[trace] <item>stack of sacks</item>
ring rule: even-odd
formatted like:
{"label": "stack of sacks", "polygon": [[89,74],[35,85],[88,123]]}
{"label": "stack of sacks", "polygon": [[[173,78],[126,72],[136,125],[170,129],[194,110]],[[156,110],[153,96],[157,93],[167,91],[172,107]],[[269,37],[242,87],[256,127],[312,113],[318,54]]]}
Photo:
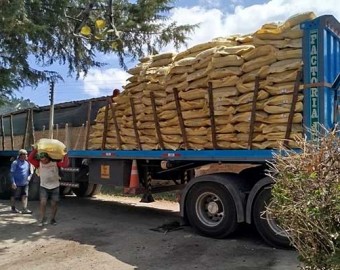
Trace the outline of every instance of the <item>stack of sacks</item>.
{"label": "stack of sacks", "polygon": [[160,122],[163,141],[166,148],[171,149],[185,148],[183,140],[182,132],[180,128],[174,94],[174,87],[178,91],[188,144],[188,149],[199,149],[210,148],[211,142],[209,112],[208,104],[206,99],[208,80],[208,66],[217,47],[222,46],[232,46],[237,43],[228,39],[218,39],[213,41],[197,45],[179,54],[175,57],[174,62],[165,81],[167,97],[166,98],[166,104],[160,108]]}
{"label": "stack of sacks", "polygon": [[[98,111],[98,112],[97,116],[95,120],[95,124],[91,126],[91,131],[89,139],[89,149],[101,149],[103,140],[104,123],[105,113],[105,106]],[[110,149],[115,149],[116,147],[116,143],[117,139],[115,130],[113,130],[114,128],[112,114],[111,112],[108,113],[109,123],[109,128],[107,135],[107,143],[105,147],[109,148]]]}
{"label": "stack of sacks", "polygon": [[[299,70],[301,70],[302,62],[302,40],[303,32],[300,28],[300,24],[304,21],[314,19],[316,14],[310,12],[291,17],[284,23],[279,25],[271,24],[265,25],[254,34],[254,44],[259,45],[270,44],[276,48],[276,61],[270,64],[264,89],[269,95],[263,105],[263,110],[268,114],[261,128],[263,134],[266,140],[261,146],[267,148],[276,147],[278,140],[284,139],[293,96],[294,84]],[[303,95],[300,91],[295,109],[295,113],[293,119],[293,124],[290,139],[294,139],[302,136],[303,129],[302,128]],[[295,146],[293,140],[289,146]]]}
{"label": "stack of sacks", "polygon": [[[106,107],[102,107],[98,112],[95,120],[95,124],[91,126],[91,131],[89,139],[89,149],[101,149],[104,135],[104,131],[105,113]],[[127,107],[129,100],[128,92],[123,92],[118,99],[114,97],[113,103],[114,108],[115,106],[116,114],[115,112],[117,122],[119,127],[127,125],[124,121],[123,115],[129,107]],[[115,127],[111,108],[109,106],[108,111],[108,122],[106,138],[106,143],[104,147],[107,149],[118,149],[118,140]],[[120,137],[123,138],[122,134],[127,132],[120,129]]]}
{"label": "stack of sacks", "polygon": [[[117,119],[119,123],[123,142],[123,149],[137,149],[136,138],[131,115],[130,97],[133,97],[138,121],[137,126],[143,149],[159,149],[158,141],[151,104],[150,93],[154,92],[162,139],[165,149],[211,149],[213,145],[209,108],[208,85],[212,83],[216,136],[216,141],[219,149],[244,149],[248,147],[250,124],[256,78],[259,78],[259,84],[253,138],[253,148],[260,149],[278,147],[278,141],[284,139],[292,100],[295,80],[302,65],[302,31],[298,28],[300,23],[315,18],[314,13],[306,13],[291,18],[282,24],[267,24],[252,35],[238,36],[227,38],[219,38],[206,43],[197,45],[175,55],[168,53],[144,59],[136,68],[129,70],[132,75],[123,93],[116,98]],[[302,119],[303,95],[300,91],[293,119],[291,138],[302,135]],[[174,95],[174,87],[178,92],[188,145],[184,145],[183,135],[180,127]],[[107,144],[107,148],[115,148],[115,136],[110,119],[109,124],[110,136],[113,142]],[[102,126],[102,121],[98,121],[94,129],[99,131]],[[99,116],[104,113],[101,109],[97,118],[101,120]],[[93,139],[93,148],[98,146]]]}
{"label": "stack of sacks", "polygon": [[[130,97],[133,97],[135,110],[137,115],[143,112],[144,106],[141,101],[143,94],[143,90],[146,84],[146,79],[144,75],[145,71],[150,66],[151,58],[144,58],[137,66],[128,70],[128,73],[132,75],[129,79],[124,91],[117,97],[113,98],[113,104],[115,108],[115,116],[117,120],[119,128],[119,132],[122,142],[122,149],[136,149],[137,147],[135,133],[133,127],[132,116],[130,102]],[[102,146],[105,115],[105,106],[99,110],[95,121],[95,125],[91,126],[91,132],[89,140],[89,149],[100,149]],[[105,148],[110,149],[118,149],[116,129],[115,128],[111,109],[109,107],[108,116],[108,129]]]}
{"label": "stack of sacks", "polygon": [[215,117],[217,138],[216,138],[218,147],[225,149],[230,148],[239,148],[237,144],[239,139],[237,137],[237,131],[234,126],[238,123],[237,116],[237,109],[241,103],[239,99],[242,95],[241,93],[237,88],[237,84],[240,80],[242,73],[241,67],[244,63],[243,55],[254,50],[254,46],[250,45],[238,45],[240,46],[226,47],[219,47],[216,51],[209,66],[209,80],[212,84],[214,101],[214,111]]}
{"label": "stack of sacks", "polygon": [[[91,126],[91,130],[89,138],[89,149],[101,149],[102,145],[103,138],[104,122],[104,115],[105,107],[99,109],[95,120],[95,124]],[[114,148],[116,147],[111,147]]]}
{"label": "stack of sacks", "polygon": [[[164,85],[164,81],[169,69],[167,65],[173,62],[174,53],[165,53],[141,59],[141,62],[135,67],[128,70],[128,73],[132,75],[128,80],[130,82],[124,87],[124,91],[119,96],[114,98],[115,114],[118,123],[120,135],[122,143],[121,147],[123,150],[138,149],[138,142],[134,128],[131,101],[135,110],[137,130],[141,144],[141,148],[145,150],[158,148],[158,139],[155,129],[155,125],[150,95],[151,90],[154,93],[156,106],[160,106],[164,104],[166,95]],[[90,149],[101,149],[104,124],[105,107],[100,109],[96,118],[96,124],[92,127],[94,131],[90,134]],[[108,116],[108,130],[106,144],[105,148],[112,149],[118,149],[117,138],[111,111],[110,109]]]}
{"label": "stack of sacks", "polygon": [[141,149],[148,150],[155,149],[159,148],[159,140],[157,136],[153,110],[152,105],[150,94],[152,91],[155,99],[156,111],[166,103],[165,79],[169,71],[170,65],[173,61],[175,54],[171,53],[164,53],[152,57],[152,61],[149,67],[145,71],[143,75],[146,79],[146,83],[143,89],[142,104],[143,102],[143,111],[139,113],[136,112],[138,122],[137,125],[139,132],[140,139],[141,143]]}
{"label": "stack of sacks", "polygon": [[116,115],[117,119],[121,119],[121,123],[119,123],[120,133],[121,138],[122,142],[122,149],[126,150],[133,149],[137,149],[138,145],[135,132],[132,112],[131,103],[132,101],[135,111],[136,115],[140,115],[145,111],[145,106],[143,102],[144,90],[148,82],[147,75],[150,75],[147,72],[152,62],[152,58],[148,57],[141,60],[141,63],[127,72],[133,76],[128,79],[129,83],[124,87],[124,91],[120,96],[116,97]]}

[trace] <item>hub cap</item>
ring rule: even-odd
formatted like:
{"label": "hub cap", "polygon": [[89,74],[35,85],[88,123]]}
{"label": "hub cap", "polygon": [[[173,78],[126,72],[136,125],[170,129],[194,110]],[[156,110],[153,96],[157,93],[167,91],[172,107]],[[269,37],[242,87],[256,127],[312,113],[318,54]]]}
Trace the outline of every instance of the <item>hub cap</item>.
{"label": "hub cap", "polygon": [[210,227],[214,227],[221,223],[224,217],[224,207],[220,197],[215,194],[211,192],[203,192],[197,199],[195,206],[197,216],[201,223],[205,225]]}

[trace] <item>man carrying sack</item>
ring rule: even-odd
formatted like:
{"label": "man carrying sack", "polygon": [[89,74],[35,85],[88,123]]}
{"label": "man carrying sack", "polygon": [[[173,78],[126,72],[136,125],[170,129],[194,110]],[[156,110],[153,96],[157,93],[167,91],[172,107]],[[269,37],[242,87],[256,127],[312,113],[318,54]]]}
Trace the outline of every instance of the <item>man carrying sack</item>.
{"label": "man carrying sack", "polygon": [[[54,140],[44,139],[45,140],[42,144],[38,142],[36,146],[29,155],[28,160],[35,168],[39,169],[40,181],[40,221],[39,226],[47,225],[46,208],[48,199],[52,200],[51,201],[51,215],[50,224],[56,225],[57,204],[59,200],[59,189],[60,183],[59,168],[66,168],[69,164],[69,160],[67,155],[64,149],[59,149],[61,142]],[[61,150],[66,154],[56,155],[56,153]],[[56,148],[50,147],[56,142]]]}

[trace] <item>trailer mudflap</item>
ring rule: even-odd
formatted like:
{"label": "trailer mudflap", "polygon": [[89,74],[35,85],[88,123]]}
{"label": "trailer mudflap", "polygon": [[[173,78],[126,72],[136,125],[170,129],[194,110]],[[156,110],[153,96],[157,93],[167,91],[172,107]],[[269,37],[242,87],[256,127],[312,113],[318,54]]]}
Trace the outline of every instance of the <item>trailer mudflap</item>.
{"label": "trailer mudflap", "polygon": [[129,186],[129,181],[131,169],[132,161],[130,160],[115,160],[93,159],[89,164],[89,182],[92,183],[105,185],[122,186]]}

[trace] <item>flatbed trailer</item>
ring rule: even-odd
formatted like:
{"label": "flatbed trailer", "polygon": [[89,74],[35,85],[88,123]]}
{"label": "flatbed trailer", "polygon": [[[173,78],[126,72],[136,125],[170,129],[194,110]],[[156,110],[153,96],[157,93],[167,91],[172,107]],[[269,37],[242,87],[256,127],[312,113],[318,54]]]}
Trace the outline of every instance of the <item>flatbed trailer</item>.
{"label": "flatbed trailer", "polygon": [[[71,167],[65,170],[61,184],[80,196],[90,196],[96,194],[102,185],[107,185],[124,187],[125,193],[143,194],[142,202],[153,202],[152,193],[174,190],[180,191],[180,212],[182,217],[201,234],[218,238],[226,237],[235,231],[240,222],[253,223],[264,240],[271,245],[277,247],[290,245],[286,234],[268,214],[262,215],[266,205],[270,203],[272,179],[265,174],[268,167],[268,161],[272,161],[277,152],[272,149],[256,150],[251,148],[244,150],[110,150],[73,150],[67,151],[71,161]],[[332,129],[339,123],[340,85],[340,24],[332,15],[326,15],[304,23],[300,26],[304,30],[303,43],[303,70],[302,79],[299,83],[304,86],[304,97],[303,124],[305,128],[305,135],[311,140],[315,139],[316,134],[312,132],[320,123],[327,129]],[[132,186],[130,182],[131,170],[136,164],[139,177],[139,187]],[[215,164],[214,170],[208,174],[198,175],[199,169],[208,164]],[[0,158],[4,159],[14,155],[15,151],[10,150],[1,152]],[[7,176],[2,174],[2,183]]]}

